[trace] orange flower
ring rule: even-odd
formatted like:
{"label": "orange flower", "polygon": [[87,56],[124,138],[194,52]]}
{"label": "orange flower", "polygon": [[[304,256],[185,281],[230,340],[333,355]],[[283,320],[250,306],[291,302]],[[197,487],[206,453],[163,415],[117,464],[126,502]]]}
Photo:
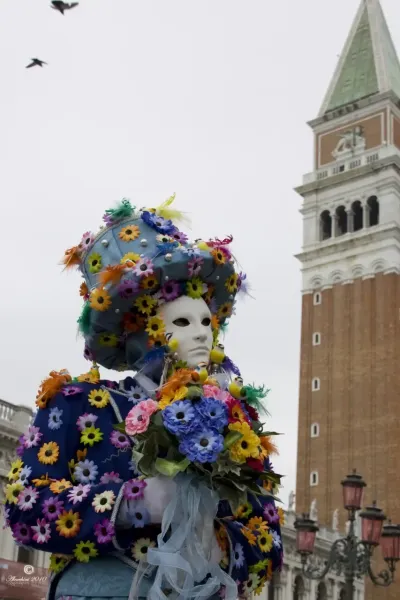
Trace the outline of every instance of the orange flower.
{"label": "orange flower", "polygon": [[80,288],[79,290],[80,296],[85,297],[89,292],[87,285],[84,281],[80,286]]}
{"label": "orange flower", "polygon": [[241,530],[241,533],[246,537],[248,541],[251,546],[255,546],[256,544],[257,539],[255,535],[248,529],[245,527],[244,526]]}
{"label": "orange flower", "polygon": [[51,480],[49,478],[47,473],[46,475],[42,475],[41,477],[37,479],[33,479],[32,481],[36,488],[37,487],[41,487],[49,485]]}
{"label": "orange flower", "polygon": [[248,527],[253,531],[261,532],[262,531],[267,531],[268,529],[268,523],[265,521],[260,517],[252,517],[248,522]]}
{"label": "orange flower", "polygon": [[77,450],[77,457],[78,461],[84,460],[86,458],[87,452],[87,448],[83,449],[85,450]]}
{"label": "orange flower", "polygon": [[60,535],[67,538],[74,537],[77,535],[80,529],[80,526],[83,521],[79,518],[80,516],[78,512],[73,513],[73,509],[69,511],[65,511],[61,514],[56,522],[57,526],[56,528]]}
{"label": "orange flower", "polygon": [[140,315],[132,312],[128,312],[123,315],[123,324],[125,331],[133,332],[137,332],[144,329],[146,322],[144,318]]}
{"label": "orange flower", "polygon": [[50,485],[50,489],[53,493],[58,494],[72,486],[71,482],[68,481],[64,479],[56,481],[55,481]]}
{"label": "orange flower", "polygon": [[285,523],[285,515],[284,510],[280,507],[279,506],[277,510],[279,517],[279,522],[280,526],[283,526]]}
{"label": "orange flower", "polygon": [[213,330],[218,330],[219,328],[219,320],[217,315],[213,314],[211,318],[211,326]]}
{"label": "orange flower", "polygon": [[217,248],[213,250],[212,249],[211,255],[213,256],[214,260],[217,265],[221,265],[226,263],[226,258],[225,254],[219,249]]}
{"label": "orange flower", "polygon": [[48,378],[42,381],[41,385],[38,391],[36,398],[36,405],[42,409],[46,407],[49,400],[53,398],[61,389],[65,384],[71,382],[72,378],[66,369],[64,369],[59,372],[51,371]]}
{"label": "orange flower", "polygon": [[111,305],[111,298],[107,291],[103,288],[99,288],[93,290],[90,295],[90,300],[89,300],[91,308],[102,312],[108,310]]}
{"label": "orange flower", "polygon": [[64,256],[61,263],[65,265],[65,269],[72,268],[72,267],[80,264],[81,260],[80,255],[80,251],[78,246],[76,246],[66,250]]}
{"label": "orange flower", "polygon": [[119,238],[122,240],[127,242],[132,241],[138,238],[140,234],[140,230],[138,226],[134,225],[129,225],[121,229],[119,233]]}

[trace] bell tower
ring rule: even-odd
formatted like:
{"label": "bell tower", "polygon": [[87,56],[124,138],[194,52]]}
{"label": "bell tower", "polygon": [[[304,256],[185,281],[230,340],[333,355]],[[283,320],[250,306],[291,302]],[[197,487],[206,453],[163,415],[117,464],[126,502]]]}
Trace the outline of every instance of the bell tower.
{"label": "bell tower", "polygon": [[[330,527],[339,508],[339,529],[344,532],[345,513],[342,509],[341,480],[355,467],[367,482],[364,504],[375,501],[396,523],[400,522],[400,370],[400,64],[379,0],[362,0],[317,118],[308,123],[314,132],[314,167],[296,190],[302,196],[303,244],[299,258],[302,274],[302,316],[297,475],[297,512],[309,512],[311,503],[316,501],[319,523]],[[400,583],[387,590],[375,590],[367,598],[400,598]]]}

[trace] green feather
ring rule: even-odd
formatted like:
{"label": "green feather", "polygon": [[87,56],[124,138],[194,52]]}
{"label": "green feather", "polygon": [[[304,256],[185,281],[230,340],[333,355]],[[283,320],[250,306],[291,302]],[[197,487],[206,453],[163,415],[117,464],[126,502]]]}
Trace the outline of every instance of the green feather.
{"label": "green feather", "polygon": [[118,203],[116,207],[111,209],[107,209],[105,212],[114,222],[131,216],[135,210],[135,206],[132,206],[128,199],[124,198]]}
{"label": "green feather", "polygon": [[84,305],[80,316],[78,320],[79,331],[84,335],[88,334],[91,329],[91,309],[89,302],[90,301],[86,301]]}
{"label": "green feather", "polygon": [[270,391],[269,389],[265,388],[265,386],[257,387],[253,385],[245,385],[242,391],[244,392],[243,396],[247,403],[254,407],[259,411],[263,411],[266,415],[268,412],[263,405],[261,401],[265,399]]}

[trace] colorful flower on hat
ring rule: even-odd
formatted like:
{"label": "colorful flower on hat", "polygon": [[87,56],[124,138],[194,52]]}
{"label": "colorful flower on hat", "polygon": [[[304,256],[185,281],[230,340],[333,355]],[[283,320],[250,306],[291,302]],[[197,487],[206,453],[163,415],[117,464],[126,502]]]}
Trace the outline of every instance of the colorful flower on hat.
{"label": "colorful flower on hat", "polygon": [[99,428],[96,428],[92,426],[88,428],[87,428],[81,433],[81,437],[80,440],[82,444],[92,446],[97,442],[100,442],[103,438],[103,434],[100,430]]}
{"label": "colorful flower on hat", "polygon": [[31,529],[34,533],[32,537],[33,540],[40,544],[45,543],[50,539],[51,535],[50,523],[47,523],[45,519],[37,519],[36,525],[31,527]]}
{"label": "colorful flower on hat", "polygon": [[98,418],[98,416],[90,413],[85,413],[79,417],[76,423],[79,431],[83,432],[82,431],[87,428],[92,427],[94,426]]}
{"label": "colorful flower on hat", "polygon": [[157,338],[161,335],[165,333],[165,325],[162,319],[156,316],[152,317],[150,317],[147,322],[146,332],[148,333],[151,338]]}
{"label": "colorful flower on hat", "polygon": [[117,290],[119,295],[123,298],[128,299],[135,295],[139,290],[139,283],[130,276],[125,279],[119,283]]}
{"label": "colorful flower on hat", "polygon": [[61,419],[63,412],[63,410],[62,410],[57,407],[52,407],[49,414],[48,425],[49,429],[56,430],[60,428],[63,423],[62,419]]}
{"label": "colorful flower on hat", "polygon": [[123,319],[123,324],[124,330],[131,333],[136,332],[142,330],[145,326],[145,318],[140,315],[136,312],[132,310],[132,311],[124,314]]}
{"label": "colorful flower on hat", "polygon": [[150,315],[157,305],[157,301],[153,297],[149,295],[142,295],[137,298],[134,305],[138,310],[141,314]]}
{"label": "colorful flower on hat", "polygon": [[118,344],[119,339],[117,335],[113,333],[103,332],[105,333],[100,334],[98,340],[100,345],[103,346],[112,347],[116,347]]}
{"label": "colorful flower on hat", "polygon": [[98,468],[92,460],[86,459],[84,461],[80,461],[74,468],[74,475],[75,479],[81,483],[90,483],[95,481],[97,477],[98,473]]}
{"label": "colorful flower on hat", "polygon": [[100,481],[100,483],[102,483],[106,484],[111,482],[116,483],[122,483],[122,480],[119,475],[120,474],[113,471],[111,472],[105,473],[101,476]]}
{"label": "colorful flower on hat", "polygon": [[128,448],[132,445],[131,444],[128,437],[123,433],[119,431],[115,430],[110,434],[110,440],[113,445],[117,448],[122,449]]}
{"label": "colorful flower on hat", "polygon": [[98,554],[98,550],[96,548],[94,543],[90,541],[82,541],[74,548],[73,553],[76,559],[81,562],[87,563],[91,558],[95,558]]}
{"label": "colorful flower on hat", "polygon": [[137,561],[146,560],[147,556],[148,548],[156,548],[156,543],[148,538],[139,538],[132,547],[131,550],[133,558]]}
{"label": "colorful flower on hat", "polygon": [[49,442],[43,444],[38,453],[38,460],[43,464],[53,464],[58,461],[59,455],[59,445],[55,442]]}
{"label": "colorful flower on hat", "polygon": [[22,470],[23,464],[22,460],[18,459],[12,463],[9,471],[6,477],[10,480],[15,480],[15,481],[19,479],[20,471]]}
{"label": "colorful flower on hat", "polygon": [[99,544],[103,543],[107,543],[111,542],[115,534],[115,530],[114,526],[109,519],[103,519],[103,520],[95,524],[94,531],[96,537]]}
{"label": "colorful flower on hat", "polygon": [[190,297],[194,299],[201,298],[204,293],[206,292],[207,288],[203,282],[198,278],[193,278],[186,283],[186,294]]}
{"label": "colorful flower on hat", "polygon": [[68,563],[69,559],[63,556],[52,554],[50,558],[50,563],[49,568],[51,572],[56,574],[62,571]]}
{"label": "colorful flower on hat", "polygon": [[142,289],[149,290],[154,290],[158,285],[158,281],[155,275],[151,274],[152,275],[148,275],[140,280],[140,286]]}
{"label": "colorful flower on hat", "polygon": [[193,278],[198,276],[204,263],[204,259],[202,257],[198,256],[194,256],[188,263],[188,269],[189,277]]}
{"label": "colorful flower on hat", "polygon": [[80,483],[69,490],[68,495],[68,500],[72,502],[74,505],[83,501],[88,495],[90,491],[91,487],[89,484],[84,484]]}
{"label": "colorful flower on hat", "polygon": [[176,229],[175,230],[170,233],[172,234],[170,234],[173,239],[181,244],[184,244],[188,242],[188,236],[184,233]]}
{"label": "colorful flower on hat", "polygon": [[230,302],[226,302],[220,306],[217,312],[219,318],[222,319],[228,318],[232,315],[233,309],[233,304]]}
{"label": "colorful flower on hat", "polygon": [[18,522],[12,525],[12,529],[13,535],[16,541],[22,544],[27,545],[31,539],[31,528],[24,523]]}
{"label": "colorful flower on hat", "polygon": [[174,300],[180,295],[181,289],[180,284],[176,281],[171,280],[164,283],[160,290],[160,294],[161,298],[167,302]]}
{"label": "colorful flower on hat", "polygon": [[99,408],[103,408],[108,405],[110,399],[110,395],[107,390],[99,389],[95,389],[90,392],[88,396],[89,403],[94,407]]}
{"label": "colorful flower on hat", "polygon": [[107,291],[103,288],[96,288],[91,292],[89,302],[92,309],[102,312],[109,309],[111,305],[111,298]]}
{"label": "colorful flower on hat", "polygon": [[35,426],[31,425],[31,427],[30,425],[26,434],[24,434],[24,439],[23,441],[25,448],[30,448],[38,445],[43,434],[41,433],[39,428]]}
{"label": "colorful flower on hat", "polygon": [[20,472],[18,480],[18,482],[24,484],[22,485],[26,485],[32,472],[32,468],[30,466],[26,465],[27,466],[24,466]]}
{"label": "colorful flower on hat", "polygon": [[129,225],[127,226],[122,228],[120,232],[119,233],[119,238],[124,241],[127,242],[135,240],[139,237],[140,233],[140,228],[136,225]]}
{"label": "colorful flower on hat", "polygon": [[93,243],[95,238],[94,234],[90,232],[87,232],[83,234],[79,247],[82,251],[86,251]]}
{"label": "colorful flower on hat", "polygon": [[150,522],[150,517],[149,513],[145,507],[139,503],[136,508],[135,512],[132,515],[132,523],[134,527],[138,528],[142,528]]}
{"label": "colorful flower on hat", "polygon": [[136,264],[140,259],[140,255],[136,253],[132,252],[127,252],[121,259],[121,264],[130,263]]}
{"label": "colorful flower on hat", "polygon": [[152,260],[147,257],[143,257],[139,259],[139,260],[135,265],[133,269],[133,271],[139,278],[143,278],[153,274],[154,270],[154,266]]}
{"label": "colorful flower on hat", "polygon": [[219,247],[215,249],[210,252],[214,259],[214,262],[218,265],[222,265],[226,263],[226,256],[224,252]]}
{"label": "colorful flower on hat", "polygon": [[12,483],[7,485],[5,489],[6,493],[6,500],[11,504],[17,504],[20,493],[24,490],[24,486],[20,483],[16,482],[17,483]]}
{"label": "colorful flower on hat", "polygon": [[31,486],[27,486],[19,495],[17,504],[19,508],[23,511],[31,510],[36,502],[39,496],[39,492],[35,488]]}
{"label": "colorful flower on hat", "polygon": [[52,481],[49,487],[52,492],[56,494],[58,494],[67,489],[71,487],[72,487],[72,483],[69,481],[65,479],[61,479],[61,480]]}
{"label": "colorful flower on hat", "polygon": [[113,505],[115,502],[115,493],[111,489],[95,495],[92,504],[96,513],[104,512],[107,510],[111,510]]}
{"label": "colorful flower on hat", "polygon": [[43,508],[43,516],[49,521],[57,520],[63,509],[64,502],[53,496],[51,496],[44,501],[42,506]]}
{"label": "colorful flower on hat", "polygon": [[98,253],[93,253],[88,257],[89,271],[94,274],[100,272],[102,268],[102,259],[100,254]]}
{"label": "colorful flower on hat", "polygon": [[141,215],[142,220],[148,225],[152,228],[160,233],[171,234],[175,228],[171,220],[165,219],[157,214],[153,214],[148,211],[143,211]]}
{"label": "colorful flower on hat", "polygon": [[234,293],[237,291],[238,287],[238,276],[235,272],[233,274],[229,276],[227,280],[225,282],[225,286],[228,292],[230,293]]}
{"label": "colorful flower on hat", "polygon": [[124,497],[128,500],[136,500],[144,498],[144,490],[147,485],[145,481],[140,479],[133,479],[126,482],[124,486],[124,490],[123,493]]}

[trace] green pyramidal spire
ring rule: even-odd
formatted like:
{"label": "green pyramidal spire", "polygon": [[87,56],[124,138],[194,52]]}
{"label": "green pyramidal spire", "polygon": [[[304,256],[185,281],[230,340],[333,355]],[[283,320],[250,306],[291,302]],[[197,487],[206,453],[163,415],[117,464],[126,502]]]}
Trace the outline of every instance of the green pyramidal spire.
{"label": "green pyramidal spire", "polygon": [[321,116],[327,112],[369,96],[392,90],[400,99],[400,63],[379,0],[362,0],[333,77],[320,111]]}

